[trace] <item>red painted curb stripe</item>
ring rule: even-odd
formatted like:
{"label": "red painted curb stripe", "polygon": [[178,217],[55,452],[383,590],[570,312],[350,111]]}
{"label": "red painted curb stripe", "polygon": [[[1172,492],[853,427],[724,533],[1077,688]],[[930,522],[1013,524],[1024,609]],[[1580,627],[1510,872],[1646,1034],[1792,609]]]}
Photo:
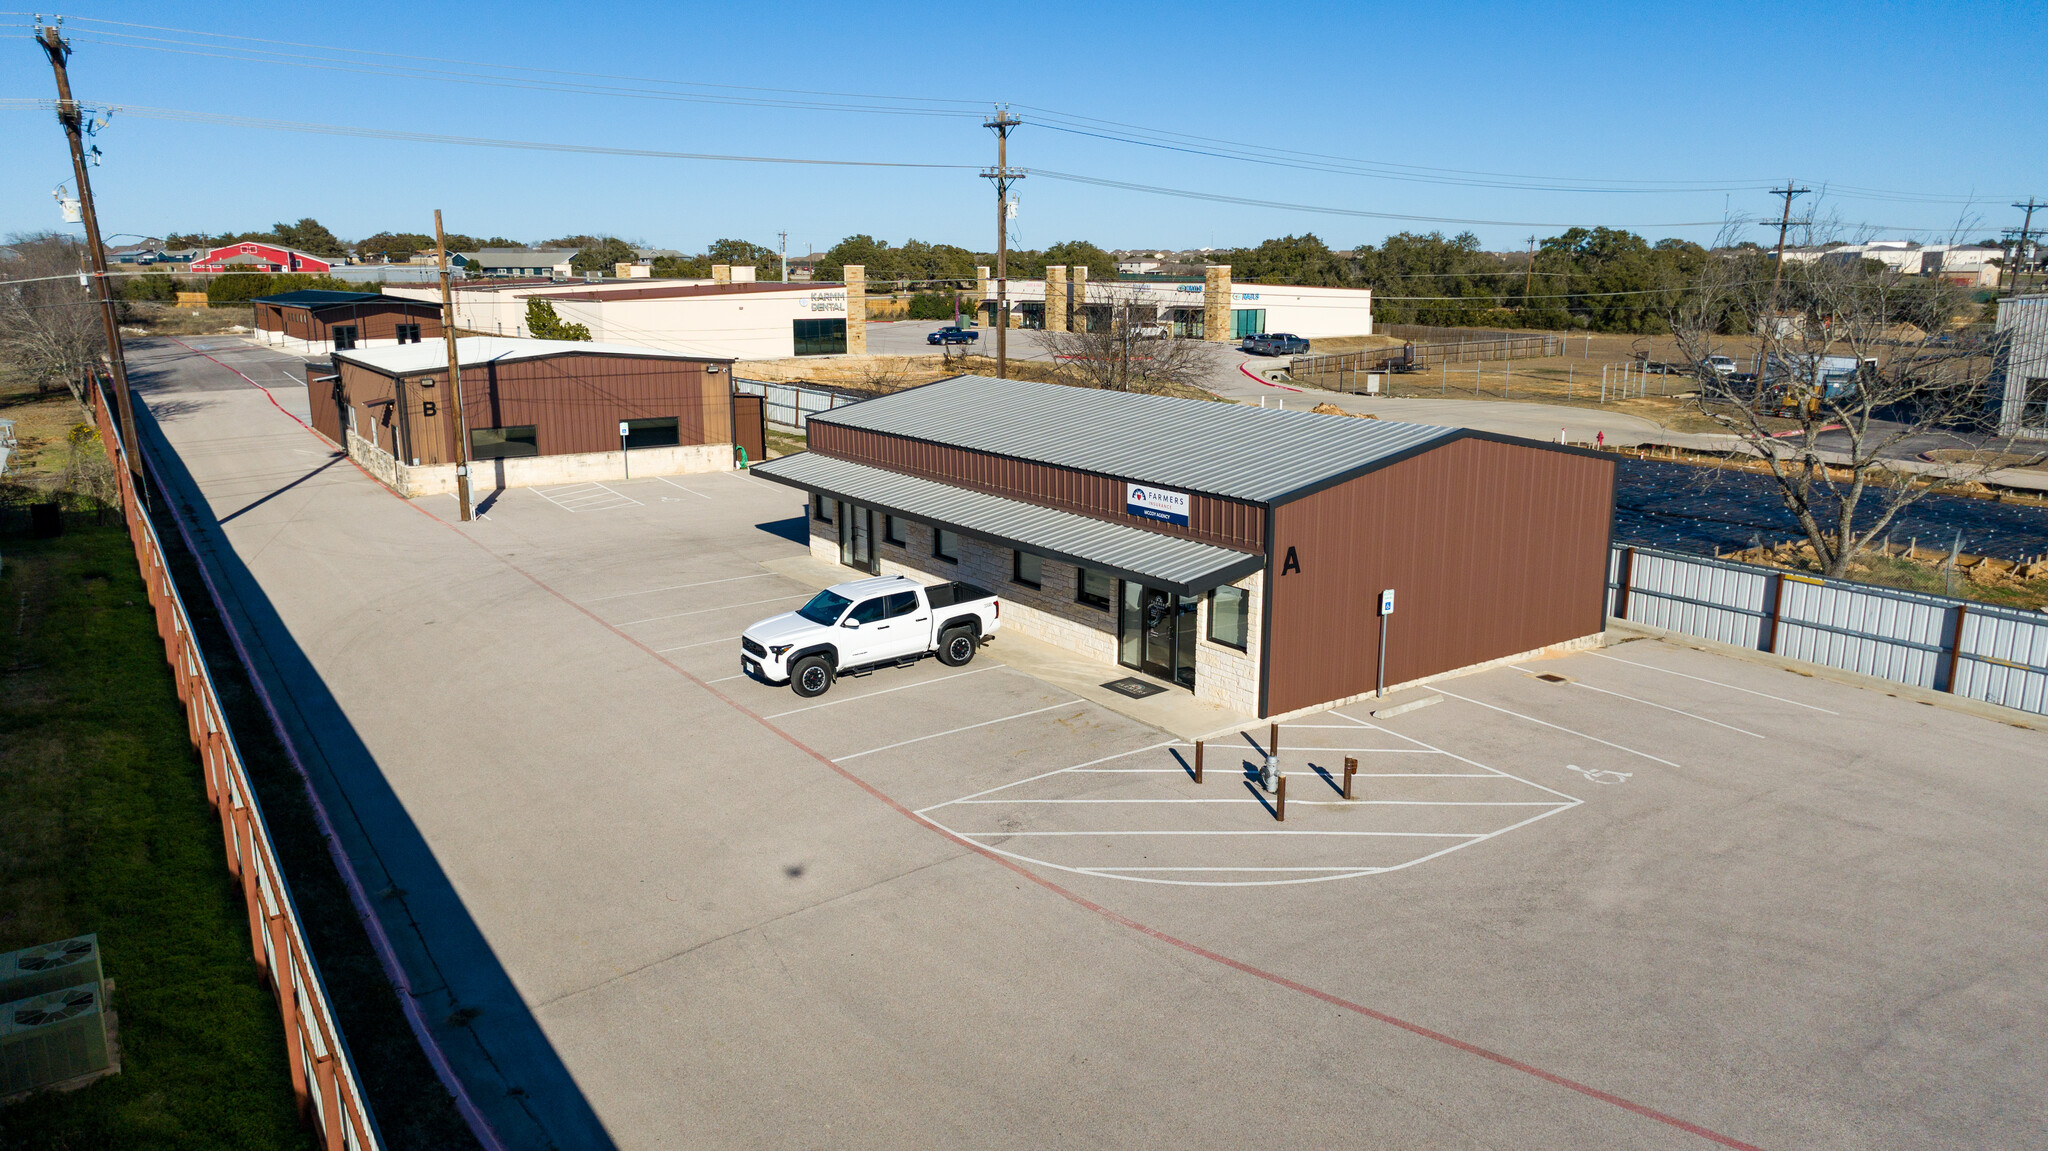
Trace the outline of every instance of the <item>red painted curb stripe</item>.
{"label": "red painted curb stripe", "polygon": [[1248,377],[1264,386],[1300,393],[1303,389],[1273,383],[1249,370],[1247,363],[1242,362],[1238,365],[1240,371]]}

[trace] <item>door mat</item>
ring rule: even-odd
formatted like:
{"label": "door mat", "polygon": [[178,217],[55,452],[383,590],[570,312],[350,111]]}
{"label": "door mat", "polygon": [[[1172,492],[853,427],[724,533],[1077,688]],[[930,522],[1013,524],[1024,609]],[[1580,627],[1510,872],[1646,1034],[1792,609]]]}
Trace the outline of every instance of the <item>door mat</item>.
{"label": "door mat", "polygon": [[1131,677],[1100,684],[1103,687],[1134,699],[1145,698],[1166,692],[1166,688],[1162,685]]}

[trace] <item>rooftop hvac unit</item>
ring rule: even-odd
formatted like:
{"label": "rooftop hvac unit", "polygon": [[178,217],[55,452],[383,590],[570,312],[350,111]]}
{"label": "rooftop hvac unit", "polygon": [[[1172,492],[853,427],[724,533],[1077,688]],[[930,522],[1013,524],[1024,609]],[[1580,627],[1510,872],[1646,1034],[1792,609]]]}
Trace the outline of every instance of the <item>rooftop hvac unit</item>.
{"label": "rooftop hvac unit", "polygon": [[103,977],[96,933],[76,937],[0,955],[0,1004],[83,984],[98,986]]}
{"label": "rooftop hvac unit", "polygon": [[0,1099],[104,1072],[110,1068],[110,1050],[100,984],[92,982],[0,1005]]}

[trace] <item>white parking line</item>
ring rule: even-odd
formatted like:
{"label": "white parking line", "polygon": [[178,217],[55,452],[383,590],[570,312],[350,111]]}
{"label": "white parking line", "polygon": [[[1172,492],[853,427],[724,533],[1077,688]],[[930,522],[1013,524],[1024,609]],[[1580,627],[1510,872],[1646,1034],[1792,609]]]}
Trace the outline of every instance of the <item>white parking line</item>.
{"label": "white parking line", "polygon": [[771,572],[759,573],[693,583],[680,584],[590,598],[582,601],[585,605],[615,599],[656,593],[665,591],[694,588],[738,581],[767,578],[776,574]]}
{"label": "white parking line", "polygon": [[644,506],[641,502],[616,491],[602,483],[592,482],[552,489],[544,488],[531,489],[544,498],[570,512],[612,510],[629,506]]}
{"label": "white parking line", "polygon": [[[1083,798],[1061,799],[987,799],[954,801],[954,805],[1063,804],[1254,804],[1263,801],[1250,797],[1223,797],[1219,798]],[[1538,807],[1572,806],[1561,801],[1434,801],[1412,800],[1315,800],[1301,799],[1292,802],[1307,805],[1347,806],[1374,806]]]}
{"label": "white parking line", "polygon": [[1611,747],[1648,760],[1676,768],[1681,766],[1668,760],[1568,728],[1451,692],[1444,689],[1441,694],[1543,726]]}
{"label": "white parking line", "polygon": [[1074,706],[1082,701],[1070,700],[1029,711],[914,738],[835,758],[833,763],[842,763],[852,759],[945,736],[1030,716],[1064,707]]}
{"label": "white parking line", "polygon": [[883,694],[925,686],[987,671],[1008,670],[1000,666],[992,665],[967,671],[855,695],[763,716],[764,719],[772,719],[839,704],[865,700]]}
{"label": "white parking line", "polygon": [[1799,701],[1706,678],[1600,653],[1588,651],[1583,654],[1684,678],[1770,699],[1830,715],[1840,715],[1838,712]]}
{"label": "white parking line", "polygon": [[1170,836],[1174,837],[1249,836],[1429,838],[1449,838],[1473,840],[1488,838],[1495,833],[1449,833],[1394,831],[1310,830],[1228,830],[1207,829],[1201,830],[1072,831],[1008,831],[952,832],[966,838],[1057,837],[1104,836]]}
{"label": "white parking line", "polygon": [[[1625,694],[1597,687],[1574,680],[1571,685],[1599,693],[1635,702],[1691,718],[1738,733],[1761,739],[1768,738],[1763,735],[1694,713]],[[1536,673],[1524,672],[1533,677]]]}
{"label": "white parking line", "polygon": [[1167,741],[1132,750],[1103,757],[1070,767],[1057,769],[972,793],[969,796],[919,809],[915,814],[922,816],[926,812],[953,805],[985,795],[1068,772],[1078,772],[1099,764],[1176,745],[1181,741]]}
{"label": "white parking line", "polygon": [[1389,728],[1357,719],[1345,713],[1333,711],[1329,714],[1373,730],[1378,730],[1478,768],[1493,775],[1508,778],[1571,801],[1575,805],[1583,801],[1551,788],[1478,762],[1467,757],[1453,753]]}
{"label": "white parking line", "polygon": [[661,654],[721,643],[737,643],[742,637],[736,636],[726,637],[660,649],[656,649],[656,654]]}
{"label": "white parking line", "polygon": [[624,627],[651,622],[730,610],[739,607],[786,601],[799,598],[809,598],[811,593],[772,597],[766,599],[663,615],[624,622],[613,626]]}
{"label": "white parking line", "polygon": [[665,477],[658,476],[653,477],[687,492],[701,499],[711,500],[711,497]]}

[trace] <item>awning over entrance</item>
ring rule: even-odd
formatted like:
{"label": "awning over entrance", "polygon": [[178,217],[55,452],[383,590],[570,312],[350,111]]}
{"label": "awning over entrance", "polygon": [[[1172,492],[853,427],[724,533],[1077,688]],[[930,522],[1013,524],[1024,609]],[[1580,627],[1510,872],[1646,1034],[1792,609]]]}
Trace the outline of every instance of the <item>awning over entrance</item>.
{"label": "awning over entrance", "polygon": [[1182,595],[1195,595],[1232,582],[1264,567],[1264,557],[1185,538],[1123,525],[808,452],[754,466],[755,475],[814,493],[952,530],[967,536],[1094,569]]}

